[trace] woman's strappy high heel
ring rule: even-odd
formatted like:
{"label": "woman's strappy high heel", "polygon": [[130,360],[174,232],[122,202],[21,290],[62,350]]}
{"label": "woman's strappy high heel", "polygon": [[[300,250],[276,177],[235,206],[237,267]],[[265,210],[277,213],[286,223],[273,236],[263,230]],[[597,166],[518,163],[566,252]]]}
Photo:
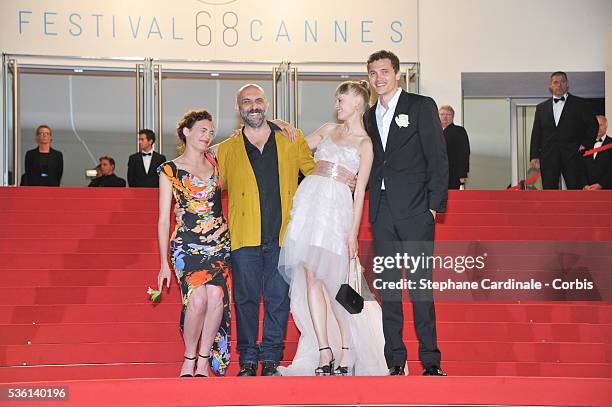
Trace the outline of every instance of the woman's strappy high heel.
{"label": "woman's strappy high heel", "polygon": [[[179,377],[184,378],[193,377],[193,374],[184,374]],[[184,356],[184,359],[192,361],[196,359],[196,357],[190,357]]]}
{"label": "woman's strappy high heel", "polygon": [[[354,366],[350,368],[348,367],[350,366],[338,366],[334,371],[334,375],[343,376],[354,375]],[[342,347],[342,351],[350,349],[347,347]]]}
{"label": "woman's strappy high heel", "polygon": [[[198,358],[201,358],[206,360],[206,363],[208,363],[208,359],[210,358],[210,355],[206,356],[204,356],[200,354],[198,354]],[[207,375],[201,374],[197,374],[193,377],[208,377]]]}
{"label": "woman's strappy high heel", "polygon": [[329,364],[322,366],[317,367],[315,370],[315,376],[330,376],[334,374],[334,365],[335,359],[334,361],[333,353],[330,347],[324,347],[319,349],[319,353],[320,352],[324,350],[328,350],[331,352],[332,356],[331,360],[330,360]]}

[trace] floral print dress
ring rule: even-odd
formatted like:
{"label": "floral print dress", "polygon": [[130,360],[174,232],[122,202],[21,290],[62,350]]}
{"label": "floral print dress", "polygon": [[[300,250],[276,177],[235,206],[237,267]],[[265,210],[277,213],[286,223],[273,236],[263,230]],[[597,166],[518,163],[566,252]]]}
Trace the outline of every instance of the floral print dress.
{"label": "floral print dress", "polygon": [[217,374],[224,375],[230,360],[230,323],[231,313],[230,238],[227,223],[222,212],[221,199],[221,189],[218,164],[212,153],[207,153],[206,157],[215,169],[208,179],[203,180],[183,169],[179,169],[173,161],[166,162],[157,169],[158,173],[163,172],[171,182],[175,201],[176,224],[170,243],[170,253],[175,272],[180,282],[183,303],[180,321],[181,330],[183,329],[185,314],[191,294],[195,288],[205,284],[218,286],[223,292],[223,317],[210,352],[210,362],[212,370]]}

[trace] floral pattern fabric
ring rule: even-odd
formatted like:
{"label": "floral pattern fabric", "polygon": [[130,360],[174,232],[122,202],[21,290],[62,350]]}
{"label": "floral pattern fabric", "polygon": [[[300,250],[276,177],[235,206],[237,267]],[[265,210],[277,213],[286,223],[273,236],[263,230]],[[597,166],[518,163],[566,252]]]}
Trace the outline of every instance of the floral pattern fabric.
{"label": "floral pattern fabric", "polygon": [[224,375],[230,360],[231,283],[230,268],[230,238],[227,223],[222,212],[219,170],[215,157],[209,152],[206,157],[213,165],[214,171],[208,179],[203,180],[183,169],[179,169],[173,161],[166,162],[158,168],[158,173],[163,172],[171,182],[175,201],[176,224],[170,243],[171,260],[177,277],[179,279],[183,302],[179,326],[183,329],[186,309],[192,292],[196,288],[205,284],[217,286],[223,291],[223,318],[211,348],[209,360],[213,371],[220,375]]}

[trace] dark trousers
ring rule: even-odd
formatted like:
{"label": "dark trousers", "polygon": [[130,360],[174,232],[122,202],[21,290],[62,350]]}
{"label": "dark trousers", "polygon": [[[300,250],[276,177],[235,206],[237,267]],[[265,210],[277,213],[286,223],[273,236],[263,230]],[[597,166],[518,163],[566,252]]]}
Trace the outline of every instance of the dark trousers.
{"label": "dark trousers", "polygon": [[450,179],[449,180],[449,184],[448,189],[451,190],[459,190],[461,185],[460,179],[458,178],[452,178]]}
{"label": "dark trousers", "polygon": [[[435,226],[435,221],[429,209],[425,212],[406,219],[394,220],[388,205],[386,195],[382,193],[377,217],[372,226],[376,256],[394,256],[398,252],[414,256],[433,256],[433,245]],[[424,368],[434,366],[440,366],[441,354],[437,345],[436,320],[432,289],[411,289],[409,292],[413,308],[414,325],[419,344],[419,358]],[[385,290],[381,293],[383,326],[385,341],[384,351],[387,367],[404,366],[407,359],[407,351],[403,339],[403,323],[402,290]],[[421,279],[432,279],[432,269],[426,267],[415,270],[404,270],[406,278],[418,285]],[[401,269],[386,269],[382,274],[383,281],[400,281],[403,274]]]}
{"label": "dark trousers", "polygon": [[546,151],[540,160],[540,164],[542,183],[543,189],[559,189],[560,175],[563,175],[567,188],[571,190],[582,189],[583,169],[582,160],[579,153],[572,148],[563,148],[556,146]]}
{"label": "dark trousers", "polygon": [[[249,363],[255,363],[259,360],[269,362],[278,362],[282,359],[289,308],[288,285],[278,271],[278,263],[280,250],[277,239],[255,247],[243,247],[232,252],[231,257],[232,261],[233,287],[236,314],[237,336],[237,346],[240,364]],[[257,343],[259,331],[259,313],[262,294],[264,303],[264,312],[263,335],[260,347]]]}

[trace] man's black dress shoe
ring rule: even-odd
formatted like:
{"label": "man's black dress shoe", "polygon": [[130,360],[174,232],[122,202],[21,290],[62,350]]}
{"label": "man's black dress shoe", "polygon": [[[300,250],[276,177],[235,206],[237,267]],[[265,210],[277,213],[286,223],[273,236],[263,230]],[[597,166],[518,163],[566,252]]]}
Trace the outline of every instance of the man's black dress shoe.
{"label": "man's black dress shoe", "polygon": [[447,376],[447,372],[446,374],[442,369],[437,366],[434,365],[424,369],[423,374],[425,376]]}
{"label": "man's black dress shoe", "polygon": [[257,365],[252,363],[246,363],[240,365],[240,370],[237,376],[256,376],[256,371]]}
{"label": "man's black dress shoe", "polygon": [[272,362],[264,362],[263,361],[262,366],[261,376],[278,376],[282,375],[278,371],[278,363]]}
{"label": "man's black dress shoe", "polygon": [[391,376],[398,375],[402,376],[405,375],[404,367],[402,366],[394,366],[389,369],[389,375]]}

